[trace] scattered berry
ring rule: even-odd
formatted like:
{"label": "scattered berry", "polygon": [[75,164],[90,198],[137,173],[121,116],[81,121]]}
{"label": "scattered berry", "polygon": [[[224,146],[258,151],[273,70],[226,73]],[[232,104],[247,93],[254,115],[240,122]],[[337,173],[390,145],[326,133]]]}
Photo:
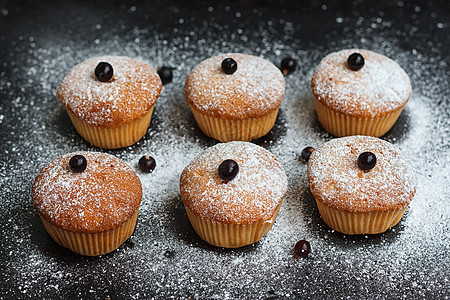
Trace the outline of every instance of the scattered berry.
{"label": "scattered berry", "polygon": [[282,73],[286,76],[295,71],[297,64],[296,60],[295,59],[290,57],[285,57],[287,58],[283,58],[281,62],[281,69]]}
{"label": "scattered berry", "polygon": [[163,85],[167,84],[172,82],[173,76],[172,71],[173,69],[174,68],[162,66],[164,67],[159,67],[157,72],[161,79]]}
{"label": "scattered berry", "polygon": [[377,159],[376,158],[375,154],[374,154],[371,152],[364,152],[360,154],[358,158],[358,167],[366,172],[370,170],[375,167]]}
{"label": "scattered berry", "polygon": [[225,58],[222,62],[221,67],[224,73],[227,74],[233,74],[237,69],[237,63],[234,59],[230,58]]}
{"label": "scattered berry", "polygon": [[297,258],[303,257],[303,258],[308,256],[311,251],[310,243],[308,241],[304,240],[301,240],[297,242],[294,249],[294,253]]}
{"label": "scattered berry", "polygon": [[307,147],[303,149],[301,153],[301,157],[304,163],[307,163],[309,160],[309,158],[311,154],[315,149],[312,147]]}
{"label": "scattered berry", "polygon": [[109,63],[105,62],[100,62],[95,69],[95,75],[98,80],[102,82],[106,82],[110,80],[113,76],[113,68]]}
{"label": "scattered berry", "polygon": [[365,62],[363,56],[359,53],[353,53],[348,57],[347,62],[347,64],[349,68],[353,71],[357,71],[361,69],[364,65]]}
{"label": "scattered berry", "polygon": [[139,166],[141,171],[146,173],[150,173],[151,172],[155,169],[156,165],[156,162],[154,158],[150,156],[146,155],[147,156],[142,156],[139,160]]}
{"label": "scattered berry", "polygon": [[239,167],[237,163],[234,160],[228,159],[226,160],[225,160],[220,164],[218,169],[219,175],[224,181],[229,181],[235,178],[239,171]]}
{"label": "scattered berry", "polygon": [[87,165],[87,161],[85,157],[81,155],[74,155],[69,161],[69,166],[72,171],[78,173],[82,172],[86,169]]}

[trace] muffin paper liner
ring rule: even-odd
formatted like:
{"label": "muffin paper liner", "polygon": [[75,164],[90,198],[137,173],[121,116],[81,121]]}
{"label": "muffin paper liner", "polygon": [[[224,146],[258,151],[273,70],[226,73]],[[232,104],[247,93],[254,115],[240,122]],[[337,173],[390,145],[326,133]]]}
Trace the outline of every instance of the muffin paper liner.
{"label": "muffin paper liner", "polygon": [[250,141],[266,135],[273,127],[275,123],[279,108],[262,117],[255,118],[235,119],[234,120],[221,118],[207,115],[197,110],[191,106],[191,109],[198,125],[204,134],[210,137],[218,140],[222,142],[237,141]]}
{"label": "muffin paper liner", "polygon": [[75,232],[59,228],[51,224],[43,218],[41,216],[41,219],[49,235],[59,244],[79,254],[87,256],[97,256],[111,252],[116,249],[130,237],[134,231],[139,210],[138,208],[130,219],[117,227],[113,229],[96,233],[87,233]]}
{"label": "muffin paper liner", "polygon": [[270,220],[266,221],[259,221],[249,224],[242,225],[236,224],[227,224],[204,219],[194,214],[189,208],[185,207],[187,214],[192,226],[201,239],[214,246],[228,248],[236,248],[246,246],[258,241],[272,228],[278,213],[281,206],[281,202],[274,212],[274,214]]}
{"label": "muffin paper liner", "polygon": [[339,232],[350,235],[363,234],[374,234],[381,233],[394,226],[400,221],[407,207],[407,206],[399,209],[379,212],[361,213],[352,213],[340,211],[330,207],[317,200],[316,201],[320,215],[326,224],[333,229]]}
{"label": "muffin paper liner", "polygon": [[402,107],[395,111],[384,116],[367,118],[355,117],[331,110],[315,98],[314,99],[319,122],[324,129],[336,137],[340,137],[354,135],[365,135],[377,137],[383,136],[385,134],[392,128],[404,108]]}
{"label": "muffin paper liner", "polygon": [[130,123],[116,127],[102,127],[89,125],[81,121],[68,109],[66,110],[74,126],[80,135],[88,142],[97,147],[108,149],[113,149],[126,147],[132,145],[141,139],[145,135],[150,124],[151,118],[154,108],[153,106],[146,115],[140,119],[136,119]]}

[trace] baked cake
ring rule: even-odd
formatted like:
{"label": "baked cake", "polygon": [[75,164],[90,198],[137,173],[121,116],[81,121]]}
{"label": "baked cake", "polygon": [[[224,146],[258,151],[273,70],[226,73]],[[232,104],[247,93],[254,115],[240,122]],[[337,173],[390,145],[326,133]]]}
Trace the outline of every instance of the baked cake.
{"label": "baked cake", "polygon": [[32,186],[32,195],[33,203],[47,231],[56,242],[69,249],[82,255],[93,256],[104,254],[114,250],[130,237],[134,230],[142,197],[142,189],[140,180],[132,168],[114,156],[107,154],[95,152],[77,152],[64,155],[54,160],[48,164],[39,172]]}
{"label": "baked cake", "polygon": [[283,168],[276,158],[268,151],[263,148],[249,142],[235,141],[236,142],[221,143],[209,148],[196,158],[183,170],[180,180],[180,193],[189,219],[194,229],[201,238],[207,242],[218,247],[235,248],[251,244],[260,240],[271,228],[274,223],[287,189],[287,178]]}
{"label": "baked cake", "polygon": [[92,58],[77,65],[65,76],[57,90],[57,97],[65,107],[74,126],[80,135],[90,143],[97,147],[110,149],[126,147],[134,144],[144,136],[149,126],[154,107],[162,88],[162,84],[159,76],[153,68],[143,61],[123,56],[105,56]]}
{"label": "baked cake", "polygon": [[206,135],[222,142],[226,142],[235,140],[248,141],[264,136],[271,130],[275,123],[279,108],[285,92],[285,83],[283,75],[279,69],[267,60],[251,55],[236,53],[229,53],[216,56],[204,60],[193,69],[188,76],[185,83],[185,96],[199,127]]}
{"label": "baked cake", "polygon": [[332,228],[342,233],[349,234],[372,234],[381,233],[394,226],[399,222],[412,199],[416,190],[416,175],[412,165],[395,146],[378,138],[367,136],[351,136],[331,140],[312,152],[308,162],[308,180],[312,194],[315,198],[320,214],[325,222]]}
{"label": "baked cake", "polygon": [[378,137],[383,135],[389,131],[397,120],[410,97],[412,88],[409,77],[397,63],[387,57],[368,50],[358,49],[347,49],[327,55],[319,64],[312,78],[311,85],[319,121],[324,129],[335,136],[339,137],[353,135],[368,135]]}

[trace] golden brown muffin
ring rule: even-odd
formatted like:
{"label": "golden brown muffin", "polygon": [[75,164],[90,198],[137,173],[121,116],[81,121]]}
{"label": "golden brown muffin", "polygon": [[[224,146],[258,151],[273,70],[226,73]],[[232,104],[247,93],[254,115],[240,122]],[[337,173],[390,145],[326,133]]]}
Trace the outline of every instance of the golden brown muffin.
{"label": "golden brown muffin", "polygon": [[[90,256],[101,255],[113,251],[129,238],[134,230],[142,196],[141,182],[135,172],[129,166],[112,155],[95,152],[79,152],[67,154],[47,164],[39,173],[32,186],[32,195],[33,203],[47,231],[56,242],[69,249],[80,254]],[[85,170],[73,170],[69,164],[70,159],[78,154],[86,159]]]}
{"label": "golden brown muffin", "polygon": [[[230,53],[215,56],[205,60],[196,66],[187,77],[185,85],[185,95],[198,125],[205,134],[220,141],[225,142],[236,140],[249,141],[263,136],[269,132],[274,125],[285,90],[285,82],[281,71],[271,63],[261,58],[246,54]],[[237,70],[231,74],[226,74],[220,66],[225,58],[233,58],[237,64]]]}
{"label": "golden brown muffin", "polygon": [[[312,152],[308,162],[308,179],[311,191],[316,200],[320,214],[325,222],[333,229],[346,234],[371,234],[382,233],[399,222],[415,193],[416,187],[416,176],[412,165],[400,152],[395,146],[378,138],[366,136],[351,136],[331,140]],[[358,164],[359,156],[365,152],[370,152],[376,156],[376,163],[372,169],[364,170]]]}
{"label": "golden brown muffin", "polygon": [[[287,178],[283,168],[276,158],[268,151],[254,144],[246,142],[229,142],[216,145],[208,149],[195,159],[183,170],[180,180],[180,193],[189,219],[194,229],[201,238],[214,246],[230,248],[236,248],[251,244],[260,240],[271,228],[274,223],[287,189]],[[238,166],[237,176],[230,180],[224,180],[221,176],[218,168],[221,163],[229,159],[234,160]]]}
{"label": "golden brown muffin", "polygon": [[[75,66],[64,78],[57,91],[57,97],[65,107],[74,126],[81,136],[95,146],[109,149],[126,147],[135,143],[144,136],[147,131],[155,104],[162,88],[162,83],[156,71],[146,63],[138,60],[122,56],[105,56],[93,58]],[[100,62],[107,62],[113,67],[113,77],[104,83],[96,78],[95,69]]]}
{"label": "golden brown muffin", "polygon": [[[367,135],[379,137],[391,129],[401,113],[411,94],[411,85],[409,77],[397,63],[387,57],[368,50],[358,49],[347,49],[327,55],[319,64],[312,78],[311,85],[319,121],[323,128],[332,134],[339,137],[353,135]],[[348,66],[347,60],[352,53],[360,53],[364,59],[364,64],[361,69],[354,71]]]}

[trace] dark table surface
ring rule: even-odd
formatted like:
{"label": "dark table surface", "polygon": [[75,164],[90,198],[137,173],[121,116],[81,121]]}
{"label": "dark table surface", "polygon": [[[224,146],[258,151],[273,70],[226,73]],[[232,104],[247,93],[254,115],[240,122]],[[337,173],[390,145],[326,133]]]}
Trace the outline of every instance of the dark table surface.
{"label": "dark table surface", "polygon": [[[0,6],[0,189],[1,193],[0,218],[1,241],[0,252],[0,298],[10,299],[25,298],[96,298],[100,299],[201,298],[233,299],[238,298],[413,298],[444,299],[449,297],[450,241],[449,237],[450,193],[449,188],[450,38],[450,9],[448,1],[309,1],[234,1],[226,4],[207,1],[162,1],[121,3],[117,1],[1,1]],[[179,197],[178,180],[183,167],[204,149],[217,143],[200,133],[183,95],[184,80],[191,69],[204,58],[224,52],[243,52],[260,56],[278,65],[284,56],[298,57],[298,70],[286,77],[287,89],[275,127],[268,135],[254,142],[273,152],[284,166],[289,180],[289,189],[274,227],[260,242],[244,248],[231,250],[214,248],[199,239],[190,225]],[[306,181],[306,167],[296,159],[305,146],[318,146],[333,138],[318,125],[309,84],[314,68],[327,53],[350,47],[367,48],[391,57],[405,69],[413,83],[413,95],[393,129],[382,138],[397,145],[414,164],[419,175],[416,195],[400,224],[380,235],[348,236],[334,232],[322,222]],[[157,168],[150,174],[138,173],[143,184],[144,196],[136,229],[132,237],[114,253],[93,258],[79,256],[57,245],[47,234],[31,202],[30,189],[35,176],[46,163],[63,154],[78,150],[104,151],[118,156],[137,170],[136,163],[143,154],[151,154],[157,159]],[[145,60],[155,68],[164,65],[174,67],[174,81],[164,87],[148,132],[142,140],[127,149],[103,150],[88,145],[74,130],[66,113],[55,97],[56,88],[66,73],[76,64],[90,57],[107,54],[125,55]],[[300,239],[311,241],[312,253],[305,259],[295,259],[292,253],[293,245]]]}

